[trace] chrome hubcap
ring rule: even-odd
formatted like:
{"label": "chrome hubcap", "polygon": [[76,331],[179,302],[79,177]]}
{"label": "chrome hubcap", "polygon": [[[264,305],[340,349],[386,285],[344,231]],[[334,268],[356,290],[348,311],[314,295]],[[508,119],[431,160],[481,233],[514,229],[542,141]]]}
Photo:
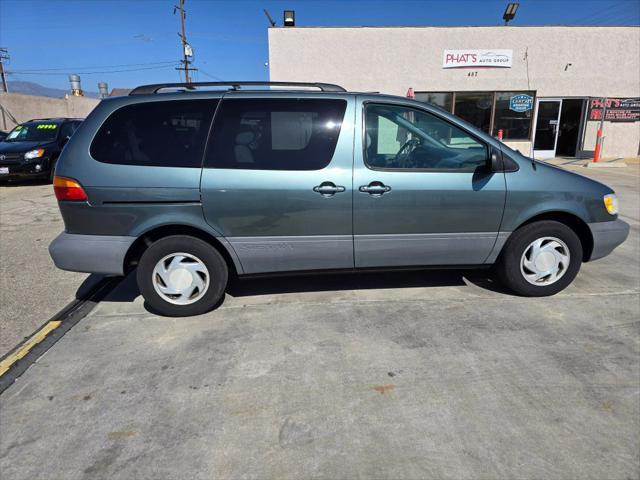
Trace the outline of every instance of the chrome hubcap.
{"label": "chrome hubcap", "polygon": [[532,242],[525,250],[521,259],[521,273],[528,282],[536,286],[545,286],[553,284],[561,278],[566,272],[570,263],[570,253],[566,244],[560,239],[553,237],[542,237]]}
{"label": "chrome hubcap", "polygon": [[208,270],[203,262],[193,255],[181,252],[167,255],[157,263],[153,271],[153,284],[156,291],[164,300],[172,304],[185,305],[198,301],[206,292],[209,286],[210,278]]}

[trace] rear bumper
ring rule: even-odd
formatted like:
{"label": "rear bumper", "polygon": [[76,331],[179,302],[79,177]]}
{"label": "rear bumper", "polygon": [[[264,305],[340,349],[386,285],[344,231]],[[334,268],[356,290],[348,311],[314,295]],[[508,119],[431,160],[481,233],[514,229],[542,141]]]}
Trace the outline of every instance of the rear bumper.
{"label": "rear bumper", "polygon": [[49,247],[49,253],[56,266],[62,270],[109,275],[124,275],[124,261],[126,254],[136,238],[127,236],[111,236],[71,234],[64,232],[53,240]]}
{"label": "rear bumper", "polygon": [[617,247],[625,241],[628,236],[630,228],[629,224],[619,219],[614,221],[592,223],[588,224],[590,230],[593,238],[593,249],[589,261],[595,260],[603,257],[609,254]]}

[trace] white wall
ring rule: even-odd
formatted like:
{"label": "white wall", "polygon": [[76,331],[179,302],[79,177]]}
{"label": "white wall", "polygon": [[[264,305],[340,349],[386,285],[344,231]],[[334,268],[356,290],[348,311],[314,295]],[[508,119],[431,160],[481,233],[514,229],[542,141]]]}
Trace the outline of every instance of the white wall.
{"label": "white wall", "polygon": [[[538,97],[640,97],[640,27],[508,27],[372,27],[350,28],[269,28],[269,64],[271,81],[319,81],[339,84],[352,91],[375,91],[404,96],[410,86],[416,91],[536,90]],[[513,49],[513,68],[442,69],[442,58],[444,49],[499,49]],[[636,156],[640,141],[640,123],[624,124],[606,122],[608,156]],[[524,153],[530,150],[531,142],[513,142]],[[477,76],[468,76],[469,71],[477,71]]]}
{"label": "white wall", "polygon": [[[534,89],[542,96],[640,96],[640,28],[636,27],[429,27],[335,28],[269,28],[269,61],[271,80],[335,82],[352,91],[379,91],[403,96],[409,87],[425,91]],[[513,68],[497,68],[477,69],[478,77],[467,77],[468,69],[442,69],[442,57],[444,49],[469,49],[474,48],[501,48],[513,50]]]}
{"label": "white wall", "polygon": [[[604,142],[601,153],[602,158],[621,158],[638,156],[640,133],[640,122],[619,123],[605,122],[603,129]],[[600,122],[594,121],[587,121],[586,126],[584,140],[584,150],[593,151],[595,147],[596,135]]]}

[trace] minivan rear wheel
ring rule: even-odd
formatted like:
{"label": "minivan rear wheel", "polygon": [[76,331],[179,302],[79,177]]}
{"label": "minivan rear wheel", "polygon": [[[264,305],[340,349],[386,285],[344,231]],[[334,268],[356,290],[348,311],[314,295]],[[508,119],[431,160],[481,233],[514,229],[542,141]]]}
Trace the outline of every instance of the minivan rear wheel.
{"label": "minivan rear wheel", "polygon": [[564,224],[554,221],[539,221],[524,226],[513,232],[503,250],[497,269],[500,278],[504,284],[518,294],[530,297],[549,296],[560,292],[572,282],[578,273],[581,265],[583,253],[581,241],[575,232]]}
{"label": "minivan rear wheel", "polygon": [[136,276],[139,289],[145,300],[153,311],[161,315],[176,317],[197,315],[207,312],[217,306],[224,294],[228,278],[228,269],[224,260],[217,250],[205,241],[194,237],[177,235],[163,238],[153,243],[142,255],[138,264]]}

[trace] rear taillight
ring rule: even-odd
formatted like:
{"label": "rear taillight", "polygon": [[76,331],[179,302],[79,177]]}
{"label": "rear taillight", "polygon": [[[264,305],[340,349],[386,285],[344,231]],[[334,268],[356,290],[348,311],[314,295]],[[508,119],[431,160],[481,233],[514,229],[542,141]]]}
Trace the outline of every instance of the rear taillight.
{"label": "rear taillight", "polygon": [[80,184],[76,180],[64,177],[55,176],[53,183],[55,195],[58,201],[86,201],[88,197]]}

